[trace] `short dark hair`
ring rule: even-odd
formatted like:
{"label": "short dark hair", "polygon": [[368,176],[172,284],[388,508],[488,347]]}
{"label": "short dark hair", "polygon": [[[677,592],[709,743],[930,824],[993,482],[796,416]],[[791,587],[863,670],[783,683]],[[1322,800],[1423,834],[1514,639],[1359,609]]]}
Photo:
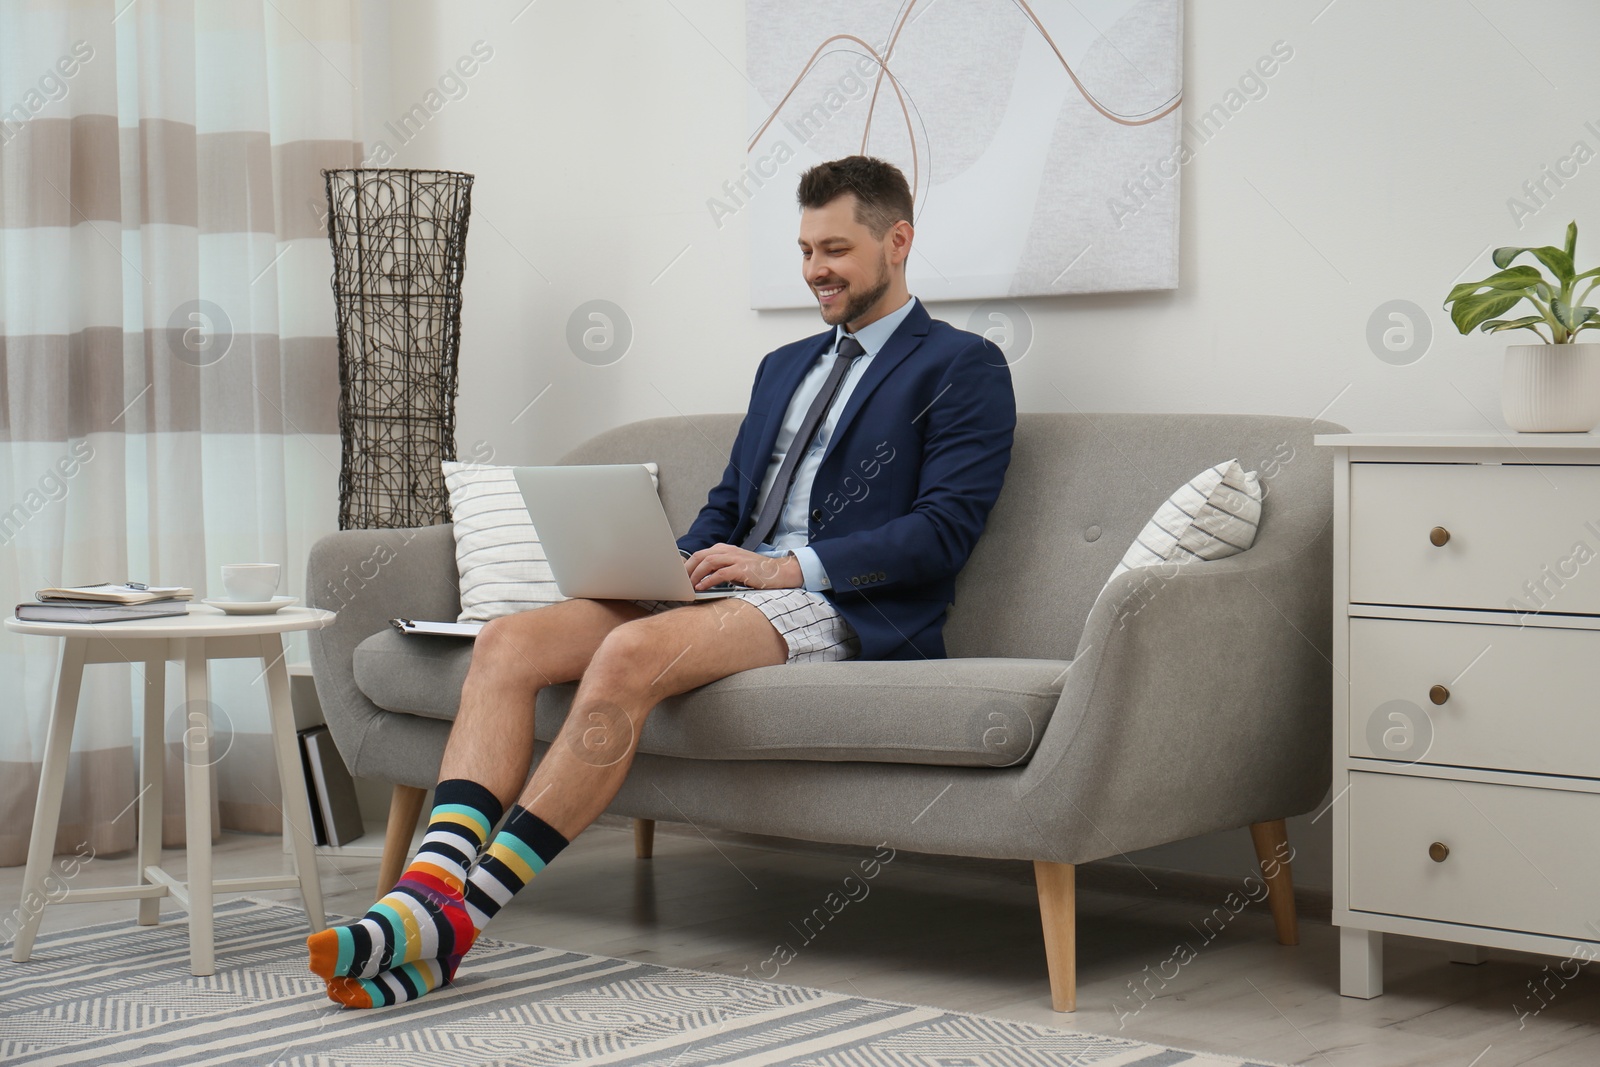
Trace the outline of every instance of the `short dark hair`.
{"label": "short dark hair", "polygon": [[902,172],[892,164],[874,157],[857,155],[815,165],[803,174],[799,183],[797,198],[801,208],[820,208],[844,194],[854,194],[856,201],[854,214],[857,222],[866,225],[875,238],[881,238],[898,220],[913,221],[914,203],[908,184]]}

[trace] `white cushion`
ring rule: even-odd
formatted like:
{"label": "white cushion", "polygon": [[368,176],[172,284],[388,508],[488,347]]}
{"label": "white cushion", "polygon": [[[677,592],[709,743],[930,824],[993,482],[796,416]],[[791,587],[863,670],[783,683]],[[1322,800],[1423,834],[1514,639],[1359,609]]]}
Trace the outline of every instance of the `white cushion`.
{"label": "white cushion", "polygon": [[[461,609],[457,622],[486,621],[566,599],[558,590],[535,529],[523,501],[511,467],[447,461],[441,464],[449,494],[459,578]],[[657,464],[646,463],[654,483],[659,487]]]}
{"label": "white cushion", "polygon": [[1223,462],[1197,475],[1163,503],[1112,572],[1111,578],[1134,568],[1219,559],[1242,552],[1253,544],[1261,518],[1263,494],[1257,472],[1245,472],[1236,459]]}

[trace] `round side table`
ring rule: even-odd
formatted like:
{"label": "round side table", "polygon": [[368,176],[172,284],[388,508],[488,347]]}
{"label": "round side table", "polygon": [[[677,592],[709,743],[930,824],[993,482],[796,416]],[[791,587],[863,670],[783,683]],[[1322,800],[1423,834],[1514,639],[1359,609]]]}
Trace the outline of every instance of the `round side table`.
{"label": "round side table", "polygon": [[[191,973],[199,977],[214,973],[213,892],[242,892],[298,887],[313,932],[325,927],[308,800],[291,709],[282,633],[326,627],[336,617],[333,611],[292,606],[267,615],[230,615],[213,606],[192,603],[184,616],[96,624],[32,622],[5,618],[5,628],[12,633],[65,638],[23,882],[22,928],[17,933],[11,958],[18,962],[29,960],[45,904],[137,899],[139,925],[157,924],[160,898],[171,897],[189,912]],[[66,891],[48,900],[45,882],[51,868],[83,669],[88,663],[142,663],[144,688],[137,841],[138,884]],[[260,659],[263,666],[274,749],[295,875],[213,880],[211,833],[211,728],[207,662],[227,658]],[[187,882],[178,880],[161,867],[161,820],[164,779],[165,664],[170,660],[184,664],[186,712],[185,771]]]}

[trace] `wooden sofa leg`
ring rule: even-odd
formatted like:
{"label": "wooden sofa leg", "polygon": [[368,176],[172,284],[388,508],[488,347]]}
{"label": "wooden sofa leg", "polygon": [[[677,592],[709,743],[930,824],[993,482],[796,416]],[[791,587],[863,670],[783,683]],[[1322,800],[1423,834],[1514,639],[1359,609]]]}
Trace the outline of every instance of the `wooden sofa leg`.
{"label": "wooden sofa leg", "polygon": [[653,857],[653,844],[655,825],[655,820],[636,818],[633,822],[636,858],[647,859]]}
{"label": "wooden sofa leg", "polygon": [[1034,864],[1051,990],[1052,1008],[1061,1012],[1075,1012],[1076,996],[1075,923],[1075,866],[1037,859]]}
{"label": "wooden sofa leg", "polygon": [[1285,820],[1279,819],[1251,824],[1250,830],[1259,865],[1268,889],[1268,903],[1275,923],[1277,940],[1284,946],[1298,945],[1298,928],[1291,870],[1291,860],[1293,852],[1288,843]]}
{"label": "wooden sofa leg", "polygon": [[393,788],[378,878],[377,898],[380,899],[394,887],[404,869],[409,853],[410,845],[428,793],[427,789],[396,784]]}

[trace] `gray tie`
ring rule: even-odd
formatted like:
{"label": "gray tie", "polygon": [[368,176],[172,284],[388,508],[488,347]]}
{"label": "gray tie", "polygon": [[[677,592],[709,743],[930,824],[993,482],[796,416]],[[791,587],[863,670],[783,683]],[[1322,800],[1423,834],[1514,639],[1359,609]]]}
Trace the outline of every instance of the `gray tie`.
{"label": "gray tie", "polygon": [[845,335],[838,344],[833,364],[787,451],[770,491],[750,532],[741,547],[753,551],[771,534],[787,499],[800,458],[809,450],[817,429],[836,396],[845,376],[856,358],[865,353],[863,346],[852,335]]}

